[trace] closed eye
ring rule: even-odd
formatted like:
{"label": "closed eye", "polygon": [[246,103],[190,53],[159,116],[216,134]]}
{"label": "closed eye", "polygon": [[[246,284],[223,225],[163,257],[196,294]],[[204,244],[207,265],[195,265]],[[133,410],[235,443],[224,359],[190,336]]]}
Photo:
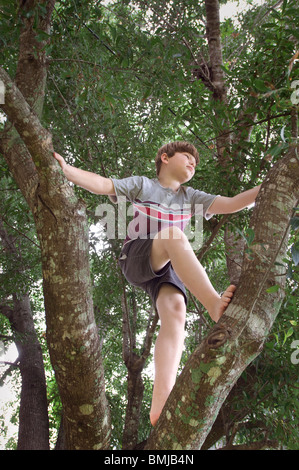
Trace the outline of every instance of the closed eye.
{"label": "closed eye", "polygon": [[189,163],[195,168],[196,164],[196,162],[193,156],[187,154],[183,154],[188,158]]}

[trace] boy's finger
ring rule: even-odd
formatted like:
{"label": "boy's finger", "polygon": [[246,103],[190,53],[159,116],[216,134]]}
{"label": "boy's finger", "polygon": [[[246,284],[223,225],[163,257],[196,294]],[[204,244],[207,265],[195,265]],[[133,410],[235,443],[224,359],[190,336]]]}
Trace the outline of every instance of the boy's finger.
{"label": "boy's finger", "polygon": [[53,152],[53,155],[54,157],[60,164],[64,162],[64,160],[62,156],[55,152]]}

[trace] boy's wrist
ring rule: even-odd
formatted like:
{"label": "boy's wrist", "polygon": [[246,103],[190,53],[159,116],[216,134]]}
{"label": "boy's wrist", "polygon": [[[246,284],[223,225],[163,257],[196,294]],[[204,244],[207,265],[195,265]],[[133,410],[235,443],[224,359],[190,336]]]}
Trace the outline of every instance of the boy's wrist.
{"label": "boy's wrist", "polygon": [[72,166],[66,163],[63,167],[63,172],[64,174],[67,178],[68,179],[72,178],[71,177],[71,172]]}

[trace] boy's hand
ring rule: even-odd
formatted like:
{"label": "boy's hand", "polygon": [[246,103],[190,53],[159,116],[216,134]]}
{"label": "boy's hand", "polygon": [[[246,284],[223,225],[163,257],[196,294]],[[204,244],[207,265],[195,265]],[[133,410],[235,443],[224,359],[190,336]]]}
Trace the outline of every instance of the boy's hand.
{"label": "boy's hand", "polygon": [[64,159],[61,155],[55,152],[53,152],[53,155],[59,163],[63,171],[64,172],[67,166],[67,164]]}
{"label": "boy's hand", "polygon": [[62,170],[68,181],[69,181],[95,194],[108,195],[115,195],[115,190],[113,182],[111,179],[98,175],[92,172],[83,170],[66,163],[64,159],[59,153],[53,152],[53,155],[60,165]]}

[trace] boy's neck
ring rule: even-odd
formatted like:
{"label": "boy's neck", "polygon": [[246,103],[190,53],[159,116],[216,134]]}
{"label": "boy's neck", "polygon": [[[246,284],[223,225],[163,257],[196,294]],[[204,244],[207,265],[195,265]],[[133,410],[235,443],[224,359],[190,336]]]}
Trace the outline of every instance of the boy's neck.
{"label": "boy's neck", "polygon": [[159,175],[158,178],[159,184],[164,187],[172,189],[176,193],[179,189],[181,185],[180,182],[175,180],[169,176],[167,178],[167,175]]}

